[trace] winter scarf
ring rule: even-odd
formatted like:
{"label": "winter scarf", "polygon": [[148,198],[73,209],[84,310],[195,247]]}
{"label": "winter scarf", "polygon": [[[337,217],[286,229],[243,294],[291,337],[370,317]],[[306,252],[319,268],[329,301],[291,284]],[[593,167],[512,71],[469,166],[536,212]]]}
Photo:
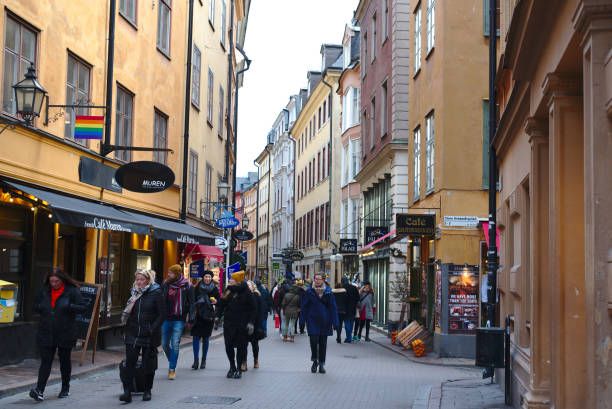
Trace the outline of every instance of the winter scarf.
{"label": "winter scarf", "polygon": [[122,314],[121,320],[123,325],[126,323],[133,309],[136,302],[150,286],[150,284],[141,288],[136,286],[131,289],[131,296],[127,302],[127,304]]}
{"label": "winter scarf", "polygon": [[189,288],[190,284],[189,280],[184,277],[175,281],[165,281],[169,288],[168,295],[168,301],[172,306],[169,315],[180,317],[183,313],[182,309],[183,307],[183,292]]}
{"label": "winter scarf", "polygon": [[52,288],[51,291],[51,304],[54,309],[55,307],[55,303],[57,299],[63,292],[65,288],[65,284],[63,282],[62,284],[63,285],[59,288],[57,290]]}
{"label": "winter scarf", "polygon": [[322,297],[325,291],[326,287],[325,283],[323,283],[321,287],[316,287],[313,283],[312,288],[317,294],[319,298],[323,298]]}

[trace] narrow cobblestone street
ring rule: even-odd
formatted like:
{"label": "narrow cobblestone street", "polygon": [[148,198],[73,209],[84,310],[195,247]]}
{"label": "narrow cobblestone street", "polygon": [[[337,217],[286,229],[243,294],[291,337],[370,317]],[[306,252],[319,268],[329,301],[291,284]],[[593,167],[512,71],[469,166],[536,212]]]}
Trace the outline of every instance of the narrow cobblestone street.
{"label": "narrow cobblestone street", "polygon": [[[469,378],[478,376],[478,370],[469,368],[434,366],[415,363],[372,342],[362,342],[355,344],[337,344],[334,337],[328,338],[327,374],[310,374],[309,348],[306,335],[297,335],[295,343],[283,343],[275,330],[260,345],[260,369],[252,369],[252,357],[249,350],[249,369],[240,380],[226,379],[227,366],[222,337],[211,342],[206,369],[195,371],[189,368],[192,362],[191,345],[182,348],[175,382],[167,379],[167,360],[161,355],[153,391],[153,401],[142,403],[140,394],[135,394],[132,406],[152,408],[293,408],[352,408],[411,408],[415,398],[423,387],[438,384],[443,380]],[[23,393],[0,400],[0,408],[31,406],[43,407],[105,408],[122,405],[118,398],[121,388],[117,368],[72,381],[70,399],[58,399],[59,385],[49,386],[45,393],[45,401],[38,405]],[[209,403],[226,398],[224,403]],[[230,398],[238,399],[233,405]]]}

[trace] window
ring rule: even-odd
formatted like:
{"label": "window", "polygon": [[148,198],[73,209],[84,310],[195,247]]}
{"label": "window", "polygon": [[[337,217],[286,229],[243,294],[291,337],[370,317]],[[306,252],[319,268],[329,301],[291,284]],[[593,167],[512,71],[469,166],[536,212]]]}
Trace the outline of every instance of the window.
{"label": "window", "polygon": [[136,25],[136,14],[137,0],[121,0],[119,7],[119,13],[127,20],[134,25]]}
{"label": "window", "polygon": [[189,159],[189,165],[188,167],[189,171],[188,180],[188,210],[191,214],[196,212],[197,198],[197,185],[198,163],[198,154],[194,150],[190,150]]}
{"label": "window", "polygon": [[352,124],[355,125],[359,124],[359,120],[360,98],[360,89],[358,88],[353,88],[352,105]]}
{"label": "window", "polygon": [[343,186],[347,184],[349,180],[349,171],[350,167],[349,154],[350,147],[348,146],[344,146],[343,148],[342,159],[342,167],[341,165],[342,172],[342,176],[341,185]]}
{"label": "window", "polygon": [[[368,40],[368,35],[366,31],[365,33],[364,31],[362,45],[363,43],[363,53],[362,51],[363,60],[366,61],[368,48],[367,46]],[[366,68],[367,64],[361,64],[362,70],[362,76],[366,76]]]}
{"label": "window", "polygon": [[322,109],[320,106],[318,109],[318,125],[317,130],[320,130],[321,126],[321,123]]}
{"label": "window", "polygon": [[[133,110],[133,95],[126,90],[118,86],[117,88],[116,107],[116,115],[115,144],[122,146],[132,146],[132,132]],[[131,152],[129,151],[115,150],[115,157],[121,160],[128,162],[131,160]]]}
{"label": "window", "polygon": [[201,52],[198,47],[194,43],[193,48],[193,54],[192,77],[191,101],[199,110],[200,104],[200,90],[201,68]]}
{"label": "window", "polygon": [[213,107],[214,79],[214,75],[212,70],[209,66],[208,73],[208,86],[207,109],[207,120],[211,127],[212,125]]}
{"label": "window", "polygon": [[[67,76],[66,89],[66,105],[88,105],[90,98],[90,67],[79,60],[75,57],[69,54],[68,57]],[[85,108],[66,108],[65,125],[65,138],[74,139],[74,128],[76,115],[89,115],[89,109]]]}
{"label": "window", "polygon": [[7,113],[16,114],[16,105],[12,85],[24,79],[24,76],[30,64],[36,64],[37,33],[29,28],[25,25],[12,18],[7,16],[6,18],[4,60],[3,93],[2,110]]}
{"label": "window", "polygon": [[435,0],[427,0],[427,53],[429,53],[434,46],[435,40]]}
{"label": "window", "polygon": [[325,168],[326,158],[326,149],[324,146],[322,156],[322,166],[321,164],[322,169],[321,171],[322,179],[325,179],[326,175],[325,171],[326,167]]}
{"label": "window", "polygon": [[371,59],[369,60],[373,61],[374,60],[376,56],[377,34],[377,18],[376,13],[372,16],[371,25]]}
{"label": "window", "polygon": [[219,105],[218,132],[218,136],[222,138],[223,138],[224,122],[224,89],[220,85],[219,90]]}
{"label": "window", "polygon": [[387,81],[385,81],[382,86],[381,93],[381,138],[387,134],[388,126],[388,114],[387,110],[388,105],[387,100]]}
{"label": "window", "polygon": [[[154,140],[153,147],[158,148],[167,148],[167,126],[168,120],[167,116],[160,112],[155,109],[154,120]],[[165,164],[167,164],[167,152],[163,151],[153,151],[153,161]]]}
{"label": "window", "polygon": [[415,45],[414,50],[415,48],[414,60],[415,74],[420,70],[421,64],[421,31],[422,26],[421,21],[421,10],[420,5],[415,14],[415,32],[414,37]]}
{"label": "window", "polygon": [[420,126],[414,131],[413,150],[414,157],[413,162],[414,166],[413,177],[413,200],[415,201],[419,199],[420,193],[420,136]]}
{"label": "window", "polygon": [[384,3],[383,8],[384,6],[383,20],[382,25],[383,23],[383,36],[382,41],[384,44],[384,42],[388,37],[389,31],[388,27],[389,15],[389,0],[384,0]]}
{"label": "window", "polygon": [[370,108],[370,116],[371,114],[370,123],[370,148],[374,150],[375,144],[375,138],[376,110],[376,101],[374,96],[371,101]]}
{"label": "window", "polygon": [[209,17],[208,15],[209,22],[213,28],[214,30],[214,26],[215,8],[215,0],[209,0]]}
{"label": "window", "polygon": [[352,180],[360,170],[359,166],[360,146],[359,140],[351,140],[349,143],[349,147],[351,158],[351,173],[350,173]]}
{"label": "window", "polygon": [[434,186],[434,120],[434,114],[432,113],[426,117],[426,189],[428,193],[434,190]]}
{"label": "window", "polygon": [[[490,8],[490,0],[483,0],[483,20],[484,36],[489,36],[490,30],[490,20],[489,16]],[[496,0],[496,7],[498,12],[496,14],[496,36],[499,37],[500,35],[500,17],[498,0]]]}
{"label": "window", "polygon": [[350,56],[351,48],[351,39],[349,38],[345,44],[343,46],[343,68],[347,68],[350,64],[351,60],[351,54]]}
{"label": "window", "polygon": [[160,0],[158,10],[158,19],[157,42],[157,48],[163,53],[168,56],[170,55],[170,46],[171,12],[171,0]]}
{"label": "window", "polygon": [[327,109],[327,100],[323,102],[323,111],[322,109],[323,115],[323,119],[322,121],[324,125],[328,118],[327,114],[326,116]]}
{"label": "window", "polygon": [[362,128],[361,126],[362,132],[362,136],[363,140],[362,141],[362,145],[364,148],[364,158],[365,156],[367,151],[366,150],[366,146],[368,139],[368,135],[367,116],[367,112],[365,109],[362,114]]}
{"label": "window", "polygon": [[221,26],[221,44],[225,49],[226,41],[226,29],[227,21],[226,23],[227,18],[226,16],[227,12],[227,8],[226,4],[223,0],[222,3],[222,14],[221,19],[222,17]]}
{"label": "window", "polygon": [[317,164],[317,183],[321,181],[322,180],[321,167],[321,152],[318,152],[317,155],[316,166]]}

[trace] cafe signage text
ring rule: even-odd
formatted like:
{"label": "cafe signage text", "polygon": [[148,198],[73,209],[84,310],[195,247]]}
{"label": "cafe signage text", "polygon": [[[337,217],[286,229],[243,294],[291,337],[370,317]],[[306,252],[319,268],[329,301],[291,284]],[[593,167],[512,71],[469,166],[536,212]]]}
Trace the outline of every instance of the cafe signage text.
{"label": "cafe signage text", "polygon": [[413,214],[396,214],[396,235],[415,235],[419,236],[423,235],[432,236],[435,234],[435,215]]}

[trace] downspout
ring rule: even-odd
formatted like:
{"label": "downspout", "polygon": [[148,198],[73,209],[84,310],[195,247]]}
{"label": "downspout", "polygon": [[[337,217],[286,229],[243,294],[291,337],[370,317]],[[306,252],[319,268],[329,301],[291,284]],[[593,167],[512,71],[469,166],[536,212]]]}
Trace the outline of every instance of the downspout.
{"label": "downspout", "polygon": [[267,252],[266,269],[268,272],[268,283],[270,276],[270,272],[269,265],[270,267],[269,258],[269,248],[270,250],[269,243],[270,233],[269,229],[270,223],[270,190],[271,184],[270,186],[271,170],[271,151],[268,149],[269,145],[266,145],[265,149],[268,154],[268,197],[267,202],[268,200],[267,209],[267,227],[266,225],[267,233]]}
{"label": "downspout", "polygon": [[329,201],[327,213],[327,223],[328,235],[327,237],[328,241],[331,241],[331,216],[332,194],[332,162],[333,156],[332,152],[333,148],[333,105],[332,107],[333,99],[333,87],[329,83],[325,81],[325,76],[326,72],[324,72],[322,76],[322,83],[328,87],[330,91],[329,106],[328,108],[330,113],[329,118],[329,138],[328,161],[328,168],[329,178],[328,182],[329,186]]}
{"label": "downspout", "polygon": [[[233,45],[234,23],[234,11],[235,1],[233,0],[231,2],[230,24],[229,41],[228,67],[227,86],[227,113],[231,112],[231,102],[232,100],[231,95],[233,72]],[[225,182],[229,183],[229,164],[231,145],[231,132],[229,119],[227,119],[226,134],[226,148],[225,171]],[[232,205],[235,205],[235,182],[232,185]],[[237,160],[234,156],[234,162]]]}
{"label": "downspout", "polygon": [[258,253],[259,231],[259,195],[260,179],[259,174],[260,166],[255,159],[253,162],[258,169],[257,189],[256,202],[256,226],[255,233],[256,241],[255,262],[256,260],[255,268],[256,266],[255,273],[255,277],[259,277],[258,271],[259,269],[258,264],[259,266],[258,259]]}
{"label": "downspout", "polygon": [[193,31],[193,4],[194,0],[189,0],[188,42],[187,50],[185,102],[183,156],[183,170],[182,181],[181,204],[181,209],[180,218],[184,221],[186,220],[187,206],[187,181],[188,171],[189,149],[189,135],[190,113],[190,103],[191,97],[190,93],[191,89],[191,74]]}
{"label": "downspout", "polygon": [[[111,130],[112,118],[111,111],[112,113],[113,83],[114,55],[115,37],[115,26],[116,4],[116,0],[110,0],[109,23],[108,53],[106,87],[106,102],[105,135],[104,142],[100,148],[101,154],[104,158],[108,153],[107,148],[111,143]],[[102,191],[100,200],[102,200]]]}

